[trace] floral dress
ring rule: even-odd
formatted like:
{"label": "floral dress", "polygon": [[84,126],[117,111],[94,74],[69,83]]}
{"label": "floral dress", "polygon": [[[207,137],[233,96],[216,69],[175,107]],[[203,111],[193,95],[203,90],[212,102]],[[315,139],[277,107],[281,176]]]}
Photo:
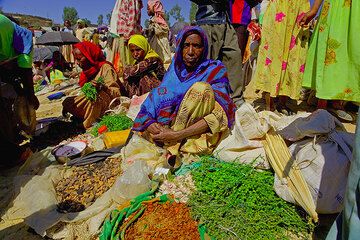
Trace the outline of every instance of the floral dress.
{"label": "floral dress", "polygon": [[310,43],[309,52],[307,58],[303,86],[316,90],[316,96],[321,99],[332,100],[339,100],[360,102],[360,48],[358,43],[360,34],[360,0],[325,0],[323,6],[315,31]]}
{"label": "floral dress", "polygon": [[272,0],[269,4],[263,18],[262,35],[261,44],[259,50],[258,63],[254,78],[257,89],[270,93],[270,97],[287,96],[293,99],[298,99],[300,95],[300,91],[303,77],[310,33],[308,29],[303,29],[298,26],[297,22],[310,8],[310,4],[308,0]]}

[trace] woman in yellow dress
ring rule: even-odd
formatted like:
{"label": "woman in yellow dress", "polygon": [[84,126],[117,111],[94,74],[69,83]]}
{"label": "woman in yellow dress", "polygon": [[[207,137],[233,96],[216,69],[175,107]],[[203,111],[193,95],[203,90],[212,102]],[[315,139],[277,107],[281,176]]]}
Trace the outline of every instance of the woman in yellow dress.
{"label": "woman in yellow dress", "polygon": [[270,2],[266,11],[263,19],[261,44],[259,50],[258,62],[255,76],[256,88],[265,92],[267,103],[267,110],[274,110],[274,106],[273,99],[280,96],[280,100],[277,109],[289,111],[285,104],[289,97],[292,99],[299,99],[305,67],[306,57],[308,47],[309,35],[309,30],[301,27],[296,23],[310,10],[310,5],[309,0],[275,0]]}

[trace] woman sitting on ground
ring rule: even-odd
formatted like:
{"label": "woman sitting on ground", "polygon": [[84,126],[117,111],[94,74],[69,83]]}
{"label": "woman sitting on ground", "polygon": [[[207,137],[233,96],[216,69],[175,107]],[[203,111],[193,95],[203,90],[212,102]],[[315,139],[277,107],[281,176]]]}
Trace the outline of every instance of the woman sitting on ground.
{"label": "woman sitting on ground", "polygon": [[236,108],[230,96],[230,88],[226,68],[220,61],[207,59],[208,49],[208,42],[205,32],[199,27],[185,27],[178,37],[177,43],[177,47],[174,59],[160,86],[152,90],[143,104],[139,113],[135,120],[133,130],[142,132],[144,137],[166,148],[168,162],[174,164],[179,153],[208,154],[212,153],[220,141],[228,132],[234,121],[234,115]]}
{"label": "woman sitting on ground", "polygon": [[144,36],[140,35],[133,35],[129,40],[128,44],[130,53],[133,58],[133,65],[127,66],[124,69],[123,75],[124,83],[123,95],[130,97],[130,98],[135,95],[139,96],[149,92],[154,88],[159,86],[163,78],[165,71],[162,60],[159,56],[150,46],[148,42]]}
{"label": "woman sitting on ground", "polygon": [[[116,72],[111,63],[107,62],[99,46],[89,42],[85,41],[74,45],[73,53],[76,61],[83,71],[80,73],[79,84],[82,87],[85,83],[90,82],[97,90],[97,97],[95,101],[88,100],[84,95],[68,97],[63,101],[63,111],[64,113],[68,112],[72,114],[76,117],[82,119],[84,127],[87,128],[91,127],[94,122],[104,114],[113,99],[120,96],[120,83]],[[100,78],[103,83],[98,83]]]}

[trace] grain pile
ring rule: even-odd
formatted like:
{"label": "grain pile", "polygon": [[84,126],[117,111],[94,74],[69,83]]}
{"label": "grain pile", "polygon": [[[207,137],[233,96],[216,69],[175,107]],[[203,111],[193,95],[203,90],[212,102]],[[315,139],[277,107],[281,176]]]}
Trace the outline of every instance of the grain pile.
{"label": "grain pile", "polygon": [[109,158],[104,161],[80,167],[73,167],[73,173],[68,177],[61,180],[55,187],[59,203],[58,206],[58,211],[63,212],[79,212],[90,206],[95,200],[112,187],[116,179],[121,173],[120,165],[121,161],[120,158]]}

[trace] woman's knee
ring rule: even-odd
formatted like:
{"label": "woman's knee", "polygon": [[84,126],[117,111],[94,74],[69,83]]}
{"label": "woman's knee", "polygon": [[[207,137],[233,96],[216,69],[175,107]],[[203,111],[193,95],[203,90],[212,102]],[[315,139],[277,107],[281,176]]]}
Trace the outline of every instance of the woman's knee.
{"label": "woman's knee", "polygon": [[211,85],[207,83],[203,82],[197,82],[193,84],[189,90],[198,92],[203,92],[203,93],[207,92],[212,91]]}

